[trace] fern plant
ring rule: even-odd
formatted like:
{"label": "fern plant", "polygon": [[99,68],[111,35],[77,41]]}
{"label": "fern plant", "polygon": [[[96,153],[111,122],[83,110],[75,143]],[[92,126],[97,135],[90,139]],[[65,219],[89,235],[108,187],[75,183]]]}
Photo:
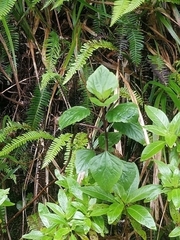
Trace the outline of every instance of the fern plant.
{"label": "fern plant", "polygon": [[128,13],[132,12],[137,8],[143,3],[146,1],[144,0],[132,0],[134,1],[128,0],[116,0],[114,3],[113,11],[112,13],[111,26],[120,18],[124,15]]}
{"label": "fern plant", "polygon": [[7,0],[3,0],[1,1],[0,2],[0,20],[4,17],[8,15],[9,11],[10,12],[17,0],[11,0],[5,1]]}
{"label": "fern plant", "polygon": [[78,132],[80,133],[77,133],[72,142],[69,141],[66,146],[66,151],[64,159],[64,165],[66,166],[65,171],[65,172],[67,176],[72,176],[72,178],[75,174],[75,164],[76,154],[79,149],[85,149],[83,148],[87,147],[88,141],[87,134],[82,132]]}
{"label": "fern plant", "polygon": [[22,134],[22,135],[15,138],[9,143],[4,147],[3,148],[0,152],[0,157],[5,157],[14,150],[20,147],[30,141],[30,142],[33,141],[43,138],[45,139],[49,139],[53,140],[54,138],[53,136],[46,132],[42,131],[29,131],[26,133]]}
{"label": "fern plant", "polygon": [[115,29],[115,36],[117,36],[118,41],[119,53],[119,57],[121,60],[126,53],[126,50],[129,49],[131,62],[132,61],[137,67],[141,62],[142,58],[142,50],[144,46],[144,37],[142,32],[138,15],[133,13],[129,13],[131,14],[127,14],[120,19],[117,23],[117,27]]}
{"label": "fern plant", "polygon": [[49,103],[50,98],[50,94],[48,90],[45,88],[43,88],[40,92],[39,86],[37,86],[34,91],[34,95],[31,101],[30,107],[28,109],[27,113],[27,117],[26,121],[29,126],[31,126],[31,128],[35,130],[35,129],[39,128],[39,126],[42,120],[43,120],[45,107],[47,107]]}
{"label": "fern plant", "polygon": [[77,58],[73,64],[70,67],[65,77],[63,84],[66,84],[76,72],[82,68],[86,63],[86,62],[88,59],[93,53],[93,52],[99,48],[106,48],[111,50],[115,50],[117,48],[110,42],[109,42],[102,40],[91,40],[93,41],[89,41],[83,45]]}

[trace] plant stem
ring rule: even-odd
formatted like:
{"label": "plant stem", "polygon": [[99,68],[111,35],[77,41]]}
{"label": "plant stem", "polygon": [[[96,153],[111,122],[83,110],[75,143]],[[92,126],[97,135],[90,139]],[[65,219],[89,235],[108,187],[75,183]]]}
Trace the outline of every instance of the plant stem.
{"label": "plant stem", "polygon": [[105,151],[108,151],[108,139],[107,126],[107,122],[105,118],[106,110],[107,109],[103,108],[102,111],[103,112],[102,117],[104,131],[105,137]]}

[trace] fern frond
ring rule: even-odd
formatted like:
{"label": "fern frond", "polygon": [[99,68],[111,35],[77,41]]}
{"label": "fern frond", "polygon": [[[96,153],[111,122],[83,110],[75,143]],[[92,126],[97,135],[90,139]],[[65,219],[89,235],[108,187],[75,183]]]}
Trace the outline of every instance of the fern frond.
{"label": "fern frond", "polygon": [[49,35],[49,38],[45,40],[44,45],[45,50],[46,48],[45,59],[45,63],[46,67],[49,71],[53,71],[58,60],[60,56],[60,39],[56,32],[52,31],[51,32]]}
{"label": "fern frond", "polygon": [[11,10],[16,2],[16,0],[1,0],[0,3],[0,19],[1,21],[2,17],[5,17]]}
{"label": "fern frond", "polygon": [[62,134],[57,138],[54,139],[47,152],[45,157],[44,162],[42,166],[42,168],[46,167],[56,156],[60,151],[61,149],[62,151],[62,147],[66,146],[68,141],[69,143],[71,140],[72,134],[70,133],[65,133],[67,134]]}
{"label": "fern frond", "polygon": [[131,29],[133,30],[129,33],[128,40],[130,44],[130,53],[132,61],[135,65],[139,65],[141,62],[142,57],[142,53],[141,52],[144,46],[144,38],[142,34],[142,32],[137,29]]}
{"label": "fern frond", "polygon": [[46,90],[48,89],[45,88],[40,91],[39,87],[37,86],[35,89],[33,98],[32,99],[30,106],[27,112],[27,118],[26,122],[33,128],[31,129],[37,129],[44,116],[44,108],[48,106],[51,94]]}
{"label": "fern frond", "polygon": [[115,35],[117,36],[119,48],[119,58],[122,59],[124,51],[128,49],[129,49],[130,55],[132,61],[135,65],[139,65],[142,59],[142,54],[141,52],[144,46],[144,37],[140,27],[140,23],[138,14],[133,13],[129,13],[124,16],[117,22],[117,26],[115,30]]}
{"label": "fern frond", "polygon": [[46,132],[40,131],[29,131],[29,132],[22,134],[24,135],[18,136],[18,137],[14,139],[3,148],[0,152],[0,157],[8,155],[9,153],[23,145],[30,141],[30,142],[33,141],[43,138],[45,139],[49,139],[53,140],[54,138],[53,136]]}
{"label": "fern frond", "polygon": [[50,9],[55,9],[61,7],[64,1],[70,1],[68,0],[46,0],[44,5],[43,8],[43,9],[46,8],[51,5],[54,6]]}
{"label": "fern frond", "polygon": [[114,6],[113,9],[111,22],[110,26],[111,26],[121,17],[126,14],[131,12],[137,8],[144,2],[146,1],[144,0],[118,0],[114,2]]}
{"label": "fern frond", "polygon": [[150,65],[151,65],[152,71],[154,75],[154,76],[158,78],[162,84],[167,84],[170,73],[170,72],[163,61],[161,57],[157,55],[150,55],[148,56]]}
{"label": "fern frond", "polygon": [[64,80],[63,84],[66,84],[76,72],[77,71],[81,69],[86,63],[86,62],[91,55],[92,55],[93,51],[97,50],[99,48],[106,48],[112,50],[117,50],[111,42],[109,42],[102,40],[92,40],[94,41],[89,41],[83,45],[80,51],[80,53],[77,57],[76,61],[70,67],[70,68],[67,73]]}
{"label": "fern frond", "polygon": [[59,74],[49,71],[48,71],[42,75],[42,78],[40,88],[41,90],[45,89],[50,82],[50,81],[55,80],[53,81],[58,80],[62,79],[61,78]]}
{"label": "fern frond", "polygon": [[8,135],[21,129],[26,130],[30,129],[29,125],[22,123],[24,124],[22,124],[18,122],[14,122],[10,121],[8,122],[6,127],[0,130],[0,142],[4,142],[5,140],[8,136]]}
{"label": "fern frond", "polygon": [[[74,139],[73,144],[72,144],[69,142],[66,147],[66,151],[64,159],[66,159],[65,160],[64,164],[67,165],[67,168],[66,166],[65,172],[67,175],[68,176],[73,176],[74,174],[75,169],[75,165],[76,151],[80,149],[84,149],[87,146],[88,142],[87,134],[83,132],[78,132],[80,133],[77,133]],[[68,161],[68,166],[67,163],[68,159],[69,160],[69,155],[71,150],[71,157],[69,163]]]}

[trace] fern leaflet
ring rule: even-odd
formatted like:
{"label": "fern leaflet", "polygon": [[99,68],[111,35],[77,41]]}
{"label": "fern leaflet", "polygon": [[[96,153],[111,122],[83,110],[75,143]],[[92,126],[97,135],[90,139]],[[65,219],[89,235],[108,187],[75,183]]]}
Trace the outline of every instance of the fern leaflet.
{"label": "fern leaflet", "polygon": [[1,21],[2,17],[5,17],[11,10],[16,2],[16,0],[1,0],[0,3],[0,19]]}
{"label": "fern leaflet", "polygon": [[55,79],[60,80],[60,75],[56,73],[49,71],[48,71],[42,75],[42,77],[40,89],[42,90],[47,87],[48,83],[52,80],[57,80]]}
{"label": "fern leaflet", "polygon": [[53,141],[54,137],[53,136],[46,132],[40,131],[30,131],[14,139],[3,148],[0,152],[0,157],[8,155],[11,152],[17,148],[18,148],[23,145],[27,143],[28,141],[32,141],[37,140],[42,138],[47,139],[52,139]]}
{"label": "fern leaflet", "polygon": [[80,51],[80,54],[78,55],[76,60],[75,63],[72,64],[65,77],[63,84],[66,84],[76,72],[77,71],[81,69],[86,63],[87,59],[92,55],[93,51],[97,50],[99,48],[106,48],[111,50],[115,50],[116,49],[113,45],[112,43],[102,40],[92,40],[94,41],[89,41],[83,45]]}
{"label": "fern leaflet", "polygon": [[121,17],[126,14],[131,12],[141,5],[141,4],[146,1],[144,0],[118,0],[114,2],[113,12],[112,15],[111,23],[110,27],[111,26]]}
{"label": "fern leaflet", "polygon": [[46,154],[42,168],[46,167],[56,156],[60,151],[61,150],[63,149],[61,148],[67,145],[67,142],[70,142],[72,135],[71,133],[65,133],[67,134],[62,134],[57,138],[54,139]]}
{"label": "fern leaflet", "polygon": [[7,138],[9,134],[14,132],[20,129],[28,130],[30,128],[27,124],[23,124],[16,122],[12,122],[10,121],[8,122],[6,127],[0,130],[0,142],[4,142],[6,138]]}
{"label": "fern leaflet", "polygon": [[39,87],[36,87],[34,92],[34,96],[33,97],[29,108],[27,112],[27,118],[26,122],[33,128],[31,129],[37,129],[44,116],[44,108],[48,106],[50,97],[50,95],[49,93],[45,88],[40,91]]}
{"label": "fern leaflet", "polygon": [[45,40],[44,45],[44,46],[46,49],[45,60],[45,64],[47,69],[52,71],[53,70],[54,70],[56,64],[60,56],[60,39],[56,32],[52,31],[49,36],[49,38]]}
{"label": "fern leaflet", "polygon": [[[64,164],[67,165],[65,171],[68,176],[73,176],[74,174],[75,166],[75,162],[76,154],[77,150],[82,149],[83,149],[87,146],[88,142],[87,134],[82,132],[78,132],[80,133],[77,133],[74,139],[73,144],[70,143],[72,142],[69,142],[66,148],[65,158],[64,156],[65,161]],[[72,151],[70,161],[68,162],[69,158],[70,151]],[[66,164],[68,163],[68,165]]]}

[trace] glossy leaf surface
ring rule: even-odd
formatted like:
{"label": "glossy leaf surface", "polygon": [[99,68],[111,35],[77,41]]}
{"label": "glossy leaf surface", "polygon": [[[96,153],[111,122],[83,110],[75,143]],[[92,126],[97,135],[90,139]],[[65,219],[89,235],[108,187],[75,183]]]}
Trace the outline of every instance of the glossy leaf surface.
{"label": "glossy leaf surface", "polygon": [[59,127],[61,130],[65,128],[66,127],[81,121],[83,119],[90,115],[90,110],[82,106],[75,106],[67,110],[60,116],[59,121]]}

